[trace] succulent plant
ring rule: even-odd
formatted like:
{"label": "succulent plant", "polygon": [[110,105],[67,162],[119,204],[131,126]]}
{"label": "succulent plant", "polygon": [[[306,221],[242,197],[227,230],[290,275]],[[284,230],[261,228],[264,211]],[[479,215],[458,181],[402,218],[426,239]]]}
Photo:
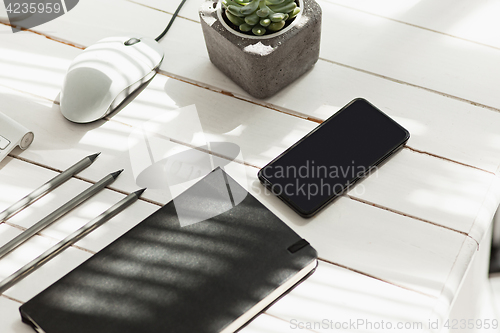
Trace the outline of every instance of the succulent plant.
{"label": "succulent plant", "polygon": [[255,35],[259,36],[263,35],[267,32],[276,32],[280,30],[285,26],[286,22],[292,20],[301,11],[294,0],[221,0],[225,9],[225,13],[229,21],[238,26],[240,31],[245,32],[251,32]]}

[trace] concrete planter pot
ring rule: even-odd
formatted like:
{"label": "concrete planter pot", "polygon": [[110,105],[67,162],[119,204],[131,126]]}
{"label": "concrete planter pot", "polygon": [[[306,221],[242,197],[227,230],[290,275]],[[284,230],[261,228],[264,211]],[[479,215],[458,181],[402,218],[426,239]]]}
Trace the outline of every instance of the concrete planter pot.
{"label": "concrete planter pot", "polygon": [[207,48],[211,62],[226,75],[251,95],[261,99],[270,97],[288,85],[314,66],[319,57],[322,12],[320,6],[313,0],[298,0],[301,11],[290,25],[277,33],[261,36],[247,35],[230,28],[222,17],[222,5],[220,0],[206,0],[199,9],[199,14]]}

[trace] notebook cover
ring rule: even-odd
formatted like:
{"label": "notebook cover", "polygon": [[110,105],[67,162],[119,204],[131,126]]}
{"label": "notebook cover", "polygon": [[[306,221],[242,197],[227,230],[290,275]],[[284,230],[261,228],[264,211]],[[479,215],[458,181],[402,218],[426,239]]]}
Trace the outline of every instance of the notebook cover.
{"label": "notebook cover", "polygon": [[317,259],[317,253],[313,248],[222,170],[218,168],[82,264],[20,307],[23,320],[41,332],[52,333],[135,333],[139,332],[158,333],[170,332],[181,333],[216,333],[222,330],[302,269]]}

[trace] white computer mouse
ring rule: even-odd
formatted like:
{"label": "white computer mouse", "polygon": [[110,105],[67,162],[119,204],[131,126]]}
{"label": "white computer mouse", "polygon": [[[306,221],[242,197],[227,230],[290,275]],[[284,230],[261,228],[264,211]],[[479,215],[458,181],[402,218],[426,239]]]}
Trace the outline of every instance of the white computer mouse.
{"label": "white computer mouse", "polygon": [[106,38],[87,48],[75,58],[69,68],[64,81],[60,97],[60,108],[62,113],[68,120],[78,123],[88,123],[101,119],[112,112],[128,97],[144,84],[153,78],[163,59],[164,55],[162,48],[154,39],[146,37],[132,37],[114,37]]}

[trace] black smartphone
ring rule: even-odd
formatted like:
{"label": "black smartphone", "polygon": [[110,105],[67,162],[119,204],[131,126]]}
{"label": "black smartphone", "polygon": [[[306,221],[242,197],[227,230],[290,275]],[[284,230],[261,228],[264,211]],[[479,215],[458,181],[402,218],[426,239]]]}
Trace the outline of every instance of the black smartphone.
{"label": "black smartphone", "polygon": [[345,193],[360,179],[367,176],[385,160],[404,146],[410,136],[408,131],[366,100],[361,98],[357,98],[349,103],[276,158],[259,171],[258,176],[261,183],[270,190],[303,217],[311,217],[333,200]]}

